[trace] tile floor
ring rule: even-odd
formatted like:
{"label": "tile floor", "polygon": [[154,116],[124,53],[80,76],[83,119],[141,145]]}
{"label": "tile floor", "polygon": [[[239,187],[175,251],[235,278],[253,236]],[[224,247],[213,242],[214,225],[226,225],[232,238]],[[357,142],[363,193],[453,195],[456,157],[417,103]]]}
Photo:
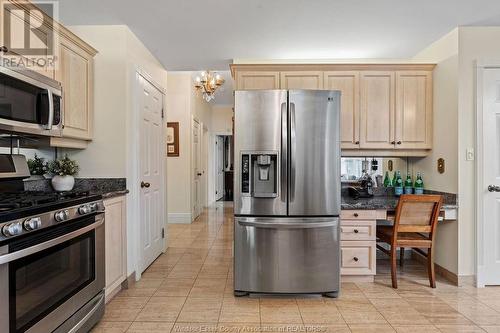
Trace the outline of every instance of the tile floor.
{"label": "tile floor", "polygon": [[105,316],[92,332],[146,332],[199,333],[270,332],[284,333],[357,332],[500,332],[500,288],[477,289],[471,286],[455,287],[439,279],[437,289],[429,289],[424,265],[408,261],[399,274],[399,289],[395,290],[390,287],[390,271],[388,265],[380,261],[375,283],[343,283],[340,299],[329,299],[318,297],[256,297],[234,298],[232,292],[232,207],[227,203],[218,203],[190,225],[170,225],[168,232],[169,249],[148,268],[140,281],[130,288],[122,291],[107,305]]}

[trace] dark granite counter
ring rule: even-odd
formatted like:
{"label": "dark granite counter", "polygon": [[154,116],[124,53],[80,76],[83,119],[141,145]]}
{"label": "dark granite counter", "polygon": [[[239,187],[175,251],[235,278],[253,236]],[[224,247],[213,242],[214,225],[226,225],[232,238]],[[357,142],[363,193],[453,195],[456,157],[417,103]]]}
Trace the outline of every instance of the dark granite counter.
{"label": "dark granite counter", "polygon": [[[126,187],[126,178],[75,178],[75,185],[72,191],[88,191],[92,195],[96,194],[101,195],[105,199],[122,195],[126,195],[129,192]],[[43,179],[39,180],[27,180],[23,183],[26,191],[35,191],[52,192],[53,190],[49,179]]]}
{"label": "dark granite counter", "polygon": [[[385,190],[380,191],[374,190],[374,196],[370,198],[361,198],[355,199],[349,196],[346,191],[342,191],[341,208],[347,210],[354,210],[358,209],[373,210],[379,209],[388,210],[395,210],[398,202],[398,197],[394,195],[390,189],[389,191]],[[449,193],[429,190],[425,190],[424,194],[439,194],[443,196],[443,202],[442,209],[454,209],[458,208],[456,194]]]}

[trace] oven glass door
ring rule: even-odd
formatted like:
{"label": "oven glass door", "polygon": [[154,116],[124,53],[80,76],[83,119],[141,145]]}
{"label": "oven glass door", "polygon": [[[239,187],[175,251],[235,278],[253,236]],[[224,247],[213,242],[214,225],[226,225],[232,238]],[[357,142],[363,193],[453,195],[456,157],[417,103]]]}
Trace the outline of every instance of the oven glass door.
{"label": "oven glass door", "polygon": [[94,281],[96,275],[95,266],[95,229],[58,245],[10,263],[9,270],[10,332],[23,332],[35,324],[53,310],[86,286]]}

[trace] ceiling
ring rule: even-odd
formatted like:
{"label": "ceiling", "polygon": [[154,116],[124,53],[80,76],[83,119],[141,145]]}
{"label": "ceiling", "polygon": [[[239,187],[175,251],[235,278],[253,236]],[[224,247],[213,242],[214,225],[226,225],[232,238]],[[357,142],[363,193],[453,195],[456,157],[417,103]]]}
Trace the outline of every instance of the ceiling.
{"label": "ceiling", "polygon": [[68,25],[126,24],[169,71],[196,71],[201,69],[218,70],[228,70],[228,64],[234,59],[240,58],[253,59],[318,59],[353,58],[402,59],[411,57],[431,43],[458,26],[469,25],[500,25],[500,0],[421,0],[417,1],[399,0],[214,0],[207,1],[193,0],[60,0],[60,20]]}

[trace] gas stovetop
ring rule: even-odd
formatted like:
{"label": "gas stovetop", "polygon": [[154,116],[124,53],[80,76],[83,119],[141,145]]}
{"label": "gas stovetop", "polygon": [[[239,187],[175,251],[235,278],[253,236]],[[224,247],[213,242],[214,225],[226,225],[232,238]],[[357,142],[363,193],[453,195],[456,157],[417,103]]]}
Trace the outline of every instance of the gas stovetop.
{"label": "gas stovetop", "polygon": [[0,192],[0,216],[2,213],[31,208],[36,208],[42,206],[49,206],[80,199],[90,197],[90,193],[87,191],[61,192],[36,192],[25,191],[21,192],[10,192],[4,193]]}
{"label": "gas stovetop", "polygon": [[58,225],[69,223],[73,220],[103,212],[104,208],[102,201],[102,195],[98,195],[92,194],[86,191],[77,191],[57,193],[58,192],[39,192],[21,191],[19,192],[0,192],[0,243],[24,236],[30,235],[34,232],[38,231]]}

